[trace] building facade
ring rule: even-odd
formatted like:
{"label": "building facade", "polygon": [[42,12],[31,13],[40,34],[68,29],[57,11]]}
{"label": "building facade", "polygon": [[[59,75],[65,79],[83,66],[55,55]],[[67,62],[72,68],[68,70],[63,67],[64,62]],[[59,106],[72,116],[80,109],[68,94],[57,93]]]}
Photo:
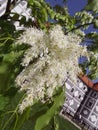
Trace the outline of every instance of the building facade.
{"label": "building facade", "polygon": [[82,104],[80,104],[80,106],[78,110],[78,115],[76,116],[81,115],[81,121],[82,121],[89,127],[90,126],[89,130],[90,128],[91,130],[94,129],[98,129],[98,92],[93,90],[94,89],[88,89],[88,91],[86,95],[85,96],[84,100]]}
{"label": "building facade", "polygon": [[[33,22],[34,20],[33,16],[32,18],[31,15],[31,9],[29,8],[27,8],[27,1],[25,0],[17,0],[16,4],[15,5],[11,10],[10,16],[12,17],[15,13],[19,14],[19,18],[20,20],[22,16],[25,16],[27,22],[30,18]],[[8,1],[9,0],[0,0],[0,17],[5,13]],[[24,26],[22,25],[20,25],[19,21],[15,21],[14,24],[16,28],[16,30],[20,30],[24,28]],[[13,0],[10,1],[13,2]]]}
{"label": "building facade", "polygon": [[77,80],[77,84],[72,83],[72,82],[69,78],[66,82],[66,90],[65,94],[66,98],[65,102],[63,106],[62,113],[64,114],[68,113],[67,114],[71,115],[75,122],[79,124],[80,124],[81,127],[84,127],[88,129],[89,130],[98,130],[98,83],[95,84],[86,77],[84,78],[78,78]]}
{"label": "building facade", "polygon": [[71,80],[69,79],[67,79],[66,84],[66,90],[65,95],[66,99],[64,105],[63,104],[63,109],[66,109],[67,112],[70,112],[71,115],[74,116],[78,109],[81,103],[82,102],[87,91],[87,86],[86,85],[82,85],[84,84],[79,80],[81,79],[78,79],[77,84],[73,84]]}

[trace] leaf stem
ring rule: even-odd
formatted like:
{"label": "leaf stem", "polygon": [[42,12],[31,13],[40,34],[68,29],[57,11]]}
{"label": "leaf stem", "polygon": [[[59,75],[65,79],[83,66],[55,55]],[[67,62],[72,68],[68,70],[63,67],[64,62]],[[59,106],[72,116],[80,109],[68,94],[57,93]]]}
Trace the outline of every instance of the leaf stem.
{"label": "leaf stem", "polygon": [[[9,119],[5,124],[1,130],[4,130],[8,124],[11,119],[12,119],[15,114],[17,114],[18,106],[25,96],[27,94],[24,94],[20,100],[17,106],[16,107],[16,108],[13,112],[13,113],[10,117]],[[15,124],[16,124],[16,123],[15,122]],[[15,126],[14,125],[14,127],[15,127]]]}

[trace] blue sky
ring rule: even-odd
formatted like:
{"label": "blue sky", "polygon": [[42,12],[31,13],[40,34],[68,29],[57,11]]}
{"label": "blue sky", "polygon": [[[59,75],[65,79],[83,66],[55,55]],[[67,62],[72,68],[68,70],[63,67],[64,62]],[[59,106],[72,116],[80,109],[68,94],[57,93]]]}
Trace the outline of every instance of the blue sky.
{"label": "blue sky", "polygon": [[69,9],[69,13],[72,15],[76,13],[74,12],[80,11],[82,9],[84,9],[82,8],[86,5],[87,1],[88,0],[68,0],[67,3]]}
{"label": "blue sky", "polygon": [[[74,15],[75,12],[79,11],[86,5],[87,1],[88,0],[67,0],[67,5],[69,9],[69,13],[72,15]],[[62,6],[64,6],[63,0],[45,0],[48,2],[53,6],[56,4],[58,4]]]}

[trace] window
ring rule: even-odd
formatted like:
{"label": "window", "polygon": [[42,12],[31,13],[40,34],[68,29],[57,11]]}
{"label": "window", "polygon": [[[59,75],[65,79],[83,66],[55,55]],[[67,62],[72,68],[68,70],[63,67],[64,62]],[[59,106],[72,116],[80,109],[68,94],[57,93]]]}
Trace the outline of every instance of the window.
{"label": "window", "polygon": [[92,102],[89,102],[88,105],[89,106],[91,107],[93,104]]}
{"label": "window", "polygon": [[96,99],[98,99],[98,92],[95,92],[93,90],[91,96]]}
{"label": "window", "polygon": [[78,98],[79,98],[80,100],[81,96],[80,94]]}
{"label": "window", "polygon": [[74,90],[74,88],[72,88],[71,91],[72,93]]}
{"label": "window", "polygon": [[83,90],[87,89],[85,88],[87,87],[83,87]]}
{"label": "window", "polygon": [[94,99],[90,98],[89,98],[86,104],[86,106],[90,109],[92,109],[96,101]]}
{"label": "window", "polygon": [[83,88],[84,91],[87,91],[87,87],[85,85]]}
{"label": "window", "polygon": [[83,88],[84,85],[81,81],[79,84],[79,88]]}

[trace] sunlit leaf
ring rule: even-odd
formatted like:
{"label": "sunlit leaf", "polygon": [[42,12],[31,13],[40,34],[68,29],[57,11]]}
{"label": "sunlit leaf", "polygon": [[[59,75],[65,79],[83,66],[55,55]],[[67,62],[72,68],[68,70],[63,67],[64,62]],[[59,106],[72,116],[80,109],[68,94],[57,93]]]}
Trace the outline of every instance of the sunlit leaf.
{"label": "sunlit leaf", "polygon": [[35,129],[36,130],[41,130],[48,125],[51,120],[52,119],[54,115],[58,113],[59,109],[62,105],[64,101],[64,93],[62,90],[61,93],[57,96],[55,97],[54,102],[52,106],[50,108],[44,115],[40,116],[36,122]]}
{"label": "sunlit leaf", "polygon": [[94,27],[97,28],[98,28],[98,18],[96,19],[94,19]]}
{"label": "sunlit leaf", "polygon": [[77,127],[72,124],[67,120],[62,117],[57,115],[56,117],[55,115],[55,130],[79,130]]}
{"label": "sunlit leaf", "polygon": [[88,0],[88,2],[85,8],[86,10],[91,11],[96,11],[94,12],[98,11],[98,0]]}

